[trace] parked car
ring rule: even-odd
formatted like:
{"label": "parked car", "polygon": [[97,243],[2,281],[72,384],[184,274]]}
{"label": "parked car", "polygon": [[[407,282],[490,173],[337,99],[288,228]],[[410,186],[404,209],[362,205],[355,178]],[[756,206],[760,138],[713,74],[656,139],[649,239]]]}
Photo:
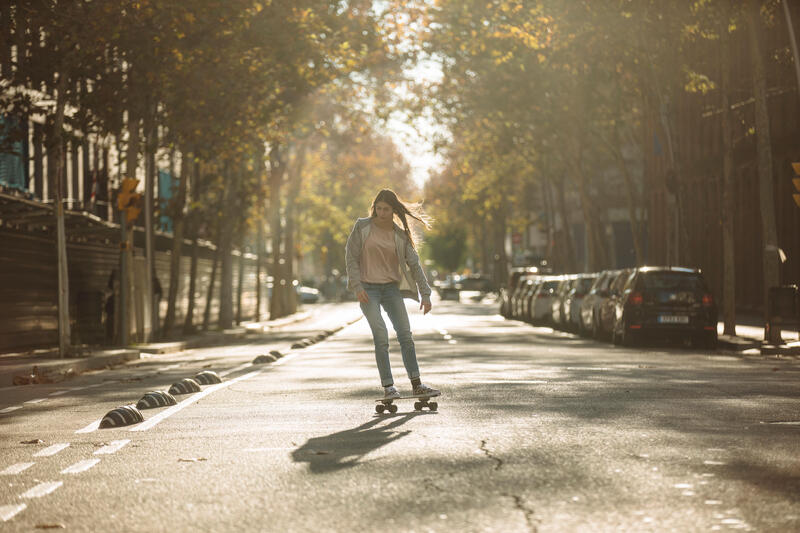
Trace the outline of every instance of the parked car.
{"label": "parked car", "polygon": [[510,272],[507,286],[501,289],[499,297],[500,303],[499,310],[500,314],[506,318],[511,318],[511,301],[514,291],[516,290],[519,279],[523,274],[534,274],[538,272],[537,267],[515,267]]}
{"label": "parked car", "polygon": [[558,329],[567,330],[567,323],[564,305],[565,301],[577,278],[577,275],[571,275],[563,276],[555,290],[551,305],[551,318],[553,326]]}
{"label": "parked car", "polygon": [[531,323],[533,319],[532,317],[533,313],[532,306],[533,296],[541,283],[542,283],[542,276],[536,276],[532,278],[532,283],[528,283],[523,293],[520,298],[522,305],[520,319],[527,322]]}
{"label": "parked car", "polygon": [[567,329],[581,334],[585,334],[581,317],[581,306],[585,298],[596,280],[600,275],[596,273],[583,273],[577,275],[576,279],[571,289],[564,300],[564,313],[567,319]]}
{"label": "parked car", "polygon": [[558,285],[561,280],[560,276],[549,276],[544,278],[537,288],[532,297],[531,308],[531,322],[534,324],[550,324],[552,316],[552,303],[555,291]]}
{"label": "parked car", "polygon": [[534,274],[530,274],[521,278],[520,288],[515,298],[515,313],[514,317],[518,320],[527,320],[528,314],[528,300],[530,292],[537,282],[538,275]]}
{"label": "parked car", "polygon": [[320,292],[317,288],[301,285],[297,285],[296,290],[300,303],[317,303],[320,298]]}
{"label": "parked car", "polygon": [[534,275],[532,274],[525,274],[518,277],[516,284],[510,295],[509,302],[509,318],[516,319],[520,318],[521,303],[520,298],[528,280]]}
{"label": "parked car", "polygon": [[700,270],[696,269],[673,267],[640,267],[633,272],[616,304],[613,337],[614,342],[630,345],[642,340],[659,336],[688,338],[692,344],[714,349],[717,343],[717,308],[712,295]]}
{"label": "parked car", "polygon": [[588,336],[593,336],[596,329],[595,322],[596,324],[599,306],[607,294],[608,289],[608,285],[615,274],[615,271],[601,271],[581,304],[581,322],[582,326],[581,331]]}
{"label": "parked car", "polygon": [[622,296],[623,290],[628,280],[633,273],[633,269],[623,269],[618,271],[609,284],[606,296],[603,299],[599,306],[597,322],[597,330],[594,336],[598,339],[611,340],[616,323],[616,306]]}

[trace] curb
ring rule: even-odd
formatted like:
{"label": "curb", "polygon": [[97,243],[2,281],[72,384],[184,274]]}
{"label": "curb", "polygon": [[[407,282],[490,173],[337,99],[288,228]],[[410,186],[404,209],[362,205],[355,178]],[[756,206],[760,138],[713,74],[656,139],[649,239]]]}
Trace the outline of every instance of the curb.
{"label": "curb", "polygon": [[243,338],[250,334],[261,334],[286,325],[311,318],[311,312],[302,312],[271,321],[246,323],[242,326],[222,331],[207,332],[182,341],[133,345],[124,348],[93,351],[82,357],[59,359],[56,351],[48,350],[37,356],[20,358],[20,362],[12,362],[13,358],[6,359],[9,364],[0,364],[0,387],[10,386],[14,385],[14,378],[27,379],[31,383],[56,383],[90,370],[96,370],[142,358],[141,354],[166,354],[175,353],[194,348],[208,347],[235,339]]}
{"label": "curb", "polygon": [[30,379],[32,383],[56,383],[90,370],[97,370],[129,361],[140,359],[141,355],[138,349],[118,349],[95,352],[90,356],[57,360],[48,359],[32,364],[30,358],[24,363],[0,366],[0,386],[9,386],[14,385],[14,378],[17,377]]}

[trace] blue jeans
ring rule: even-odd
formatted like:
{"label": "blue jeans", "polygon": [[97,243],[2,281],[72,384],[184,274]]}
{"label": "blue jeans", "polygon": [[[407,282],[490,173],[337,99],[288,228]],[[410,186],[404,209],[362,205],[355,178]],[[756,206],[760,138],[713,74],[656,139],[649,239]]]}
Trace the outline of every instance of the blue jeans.
{"label": "blue jeans", "polygon": [[401,349],[402,357],[409,379],[419,378],[420,374],[417,362],[414,342],[412,337],[408,315],[397,283],[376,284],[368,283],[361,283],[369,298],[368,304],[360,303],[360,307],[370,326],[375,347],[375,357],[382,385],[386,387],[394,384],[389,357],[389,346],[388,331],[379,307],[383,306],[395,330]]}

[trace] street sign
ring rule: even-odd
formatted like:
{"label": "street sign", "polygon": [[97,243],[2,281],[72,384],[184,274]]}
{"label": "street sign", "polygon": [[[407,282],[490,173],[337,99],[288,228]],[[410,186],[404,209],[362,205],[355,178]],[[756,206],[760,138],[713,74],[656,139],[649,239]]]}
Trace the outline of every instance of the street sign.
{"label": "street sign", "polygon": [[[800,206],[800,177],[792,179],[795,188],[797,192],[793,194],[794,201],[799,208]],[[794,171],[797,176],[800,176],[800,162],[796,162],[791,164]]]}

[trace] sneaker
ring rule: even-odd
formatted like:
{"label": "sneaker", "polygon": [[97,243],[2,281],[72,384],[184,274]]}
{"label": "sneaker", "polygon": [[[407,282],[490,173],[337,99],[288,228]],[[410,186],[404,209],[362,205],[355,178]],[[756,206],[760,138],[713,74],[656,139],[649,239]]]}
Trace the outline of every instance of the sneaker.
{"label": "sneaker", "polygon": [[421,396],[432,397],[437,396],[441,394],[439,390],[430,387],[426,385],[421,383],[421,384],[413,388],[413,395],[417,396]]}
{"label": "sneaker", "polygon": [[394,386],[384,387],[384,399],[388,400],[389,399],[397,399],[401,396],[398,390]]}

